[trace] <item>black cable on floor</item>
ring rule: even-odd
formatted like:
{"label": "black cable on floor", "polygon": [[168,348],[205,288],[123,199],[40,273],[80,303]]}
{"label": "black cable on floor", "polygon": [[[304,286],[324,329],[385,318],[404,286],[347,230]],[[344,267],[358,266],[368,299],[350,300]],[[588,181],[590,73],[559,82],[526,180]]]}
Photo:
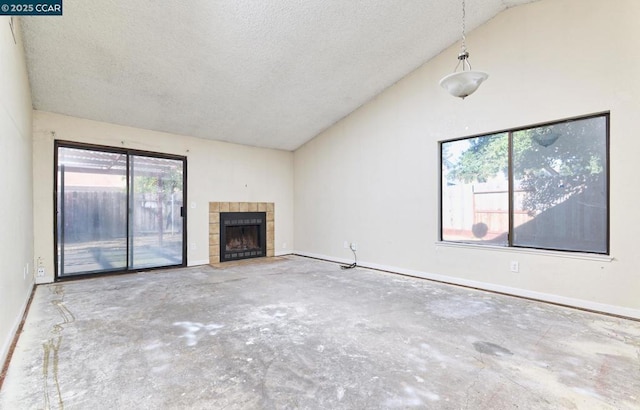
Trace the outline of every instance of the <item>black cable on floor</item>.
{"label": "black cable on floor", "polygon": [[357,265],[357,258],[356,251],[352,248],[350,247],[354,255],[354,261],[352,264],[348,265],[341,265],[340,268],[344,270],[348,269],[352,269],[356,267]]}

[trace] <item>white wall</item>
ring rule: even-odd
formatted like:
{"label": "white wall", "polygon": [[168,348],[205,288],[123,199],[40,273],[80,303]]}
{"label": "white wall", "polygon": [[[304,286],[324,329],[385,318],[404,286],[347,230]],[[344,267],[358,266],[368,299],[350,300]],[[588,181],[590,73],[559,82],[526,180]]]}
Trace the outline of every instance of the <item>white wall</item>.
{"label": "white wall", "polygon": [[33,265],[32,179],[31,162],[32,155],[31,132],[32,105],[18,18],[14,18],[15,43],[9,24],[10,18],[3,15],[0,20],[0,222],[0,366],[3,364],[27,303],[33,284]]}
{"label": "white wall", "polygon": [[[474,68],[489,71],[490,79],[473,95],[463,101],[447,95],[437,82],[454,68],[459,45],[455,45],[295,152],[295,232],[297,253],[348,261],[353,255],[342,246],[345,240],[358,243],[358,257],[364,265],[640,318],[640,255],[637,238],[640,231],[640,220],[634,212],[640,202],[637,180],[638,154],[640,147],[637,119],[640,112],[640,42],[637,35],[640,7],[638,0],[601,1],[597,0],[544,0],[505,11],[470,34],[467,42]],[[611,206],[611,261],[605,258],[581,259],[558,253],[438,245],[438,141],[605,111],[611,111]],[[520,273],[509,272],[510,260],[520,261]]]}
{"label": "white wall", "polygon": [[[54,281],[53,195],[54,139],[73,141],[187,156],[187,203],[188,208],[187,231],[189,248],[187,257],[189,265],[205,264],[209,262],[208,249],[208,201],[257,202],[275,202],[275,255],[289,253],[294,244],[293,229],[293,156],[291,152],[250,147],[115,125],[82,119],[46,112],[34,111],[33,131],[34,155],[34,193],[37,206],[35,210],[34,223],[35,232],[34,249],[36,257],[42,258],[46,273],[45,277],[35,279],[40,283]],[[285,242],[288,248],[282,247]]]}

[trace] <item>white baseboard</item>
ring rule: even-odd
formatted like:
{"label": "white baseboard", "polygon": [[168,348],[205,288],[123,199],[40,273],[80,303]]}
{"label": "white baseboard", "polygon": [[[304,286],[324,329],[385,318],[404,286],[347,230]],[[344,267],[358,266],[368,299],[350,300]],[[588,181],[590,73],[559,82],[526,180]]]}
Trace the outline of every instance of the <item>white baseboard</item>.
{"label": "white baseboard", "polygon": [[[475,281],[462,278],[407,269],[362,261],[358,261],[358,266],[378,270],[410,276],[456,285],[490,291],[567,306],[597,312],[640,320],[640,310],[619,306],[600,303],[587,300],[572,298],[559,295],[545,293],[484,282]],[[306,252],[297,251],[293,254],[346,264],[351,264],[353,260]]]}
{"label": "white baseboard", "polygon": [[17,332],[19,328],[23,318],[32,294],[35,290],[32,284],[24,300],[14,323],[2,346],[2,350],[0,352],[0,371],[3,369],[7,359],[8,354]]}
{"label": "white baseboard", "polygon": [[294,252],[292,251],[288,251],[282,250],[280,251],[276,251],[274,252],[274,256],[285,256],[294,254]]}
{"label": "white baseboard", "polygon": [[208,259],[206,260],[198,260],[188,261],[187,266],[191,267],[192,266],[208,265],[209,264],[209,260]]}

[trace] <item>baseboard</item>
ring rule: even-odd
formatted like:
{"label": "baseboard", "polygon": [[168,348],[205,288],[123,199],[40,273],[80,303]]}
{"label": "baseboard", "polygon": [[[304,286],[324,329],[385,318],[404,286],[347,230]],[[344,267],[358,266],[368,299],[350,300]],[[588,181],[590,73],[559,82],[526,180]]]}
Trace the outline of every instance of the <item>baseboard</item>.
{"label": "baseboard", "polygon": [[7,363],[7,359],[11,348],[26,312],[28,305],[32,295],[35,290],[35,286],[32,284],[27,294],[19,311],[20,314],[17,316],[11,329],[4,342],[3,341],[2,349],[0,352],[0,373],[4,370]]}
{"label": "baseboard", "polygon": [[[358,261],[358,266],[378,270],[431,280],[444,283],[478,289],[525,298],[560,305],[637,320],[640,320],[640,310],[579,299],[506,286],[484,282],[476,281],[444,275],[425,272],[384,265],[362,261]],[[325,260],[345,264],[352,263],[353,260],[306,252],[295,251],[294,254],[302,256]]]}
{"label": "baseboard", "polygon": [[187,266],[191,267],[192,266],[197,266],[210,264],[208,259],[206,260],[200,260],[188,261]]}
{"label": "baseboard", "polygon": [[274,254],[274,256],[283,256],[292,255],[295,253],[292,251],[275,251]]}

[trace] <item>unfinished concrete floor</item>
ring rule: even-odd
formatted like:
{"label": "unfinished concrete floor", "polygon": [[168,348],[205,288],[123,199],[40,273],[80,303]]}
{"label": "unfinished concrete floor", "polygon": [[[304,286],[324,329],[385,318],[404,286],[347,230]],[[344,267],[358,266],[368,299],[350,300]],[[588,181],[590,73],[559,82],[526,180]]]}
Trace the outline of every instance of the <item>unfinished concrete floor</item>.
{"label": "unfinished concrete floor", "polygon": [[640,323],[535,302],[364,269],[343,270],[333,263],[292,256],[221,268],[207,266],[83,280],[38,287],[0,396],[1,409],[220,409],[361,409],[394,408],[472,409],[600,409],[640,408]]}

